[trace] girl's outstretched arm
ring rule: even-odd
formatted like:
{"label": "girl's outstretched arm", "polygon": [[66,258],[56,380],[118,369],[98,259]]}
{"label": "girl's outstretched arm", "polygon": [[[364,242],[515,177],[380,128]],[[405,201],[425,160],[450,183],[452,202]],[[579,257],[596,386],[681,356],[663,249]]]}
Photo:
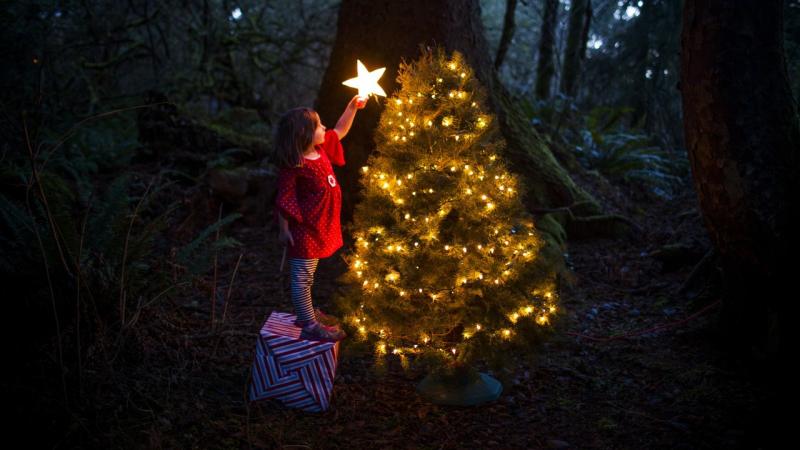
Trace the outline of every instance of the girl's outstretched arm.
{"label": "girl's outstretched arm", "polygon": [[351,99],[334,128],[340,140],[344,138],[347,133],[348,133],[354,119],[357,109],[364,109],[367,100],[359,101],[360,96],[356,95]]}

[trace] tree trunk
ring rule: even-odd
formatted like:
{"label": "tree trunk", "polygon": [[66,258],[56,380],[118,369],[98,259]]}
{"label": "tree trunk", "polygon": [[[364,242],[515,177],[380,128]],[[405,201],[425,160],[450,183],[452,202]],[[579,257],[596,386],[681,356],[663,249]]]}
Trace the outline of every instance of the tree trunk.
{"label": "tree trunk", "polygon": [[788,357],[789,331],[798,328],[787,321],[794,319],[794,301],[791,297],[795,277],[793,259],[797,249],[799,174],[800,126],[791,95],[783,47],[781,1],[687,0],[683,12],[683,30],[681,40],[681,85],[686,142],[700,205],[710,237],[719,254],[725,282],[721,322],[724,339],[749,356],[750,350],[772,362],[780,363]]}
{"label": "tree trunk", "polygon": [[551,81],[554,74],[554,61],[553,61],[555,37],[555,31],[557,22],[558,0],[545,0],[543,16],[541,28],[535,92],[536,98],[541,99],[547,99],[550,97]]}
{"label": "tree trunk", "polygon": [[581,63],[585,55],[586,43],[591,15],[591,8],[588,0],[574,0],[571,4],[570,10],[567,41],[565,49],[561,82],[561,92],[569,96],[574,96],[576,89],[576,84],[581,67]]}
{"label": "tree trunk", "polygon": [[495,70],[499,70],[500,67],[503,61],[514,35],[515,27],[515,13],[517,1],[515,0],[507,0],[503,28],[494,64]]}
{"label": "tree trunk", "polygon": [[633,71],[633,82],[631,87],[633,94],[631,105],[633,109],[629,116],[628,126],[632,128],[643,128],[647,130],[650,108],[647,94],[652,91],[646,71],[651,63],[649,59],[652,45],[650,36],[656,24],[658,11],[653,8],[648,3],[644,3],[639,9],[639,15],[633,20],[632,29],[632,34],[637,37],[636,49],[631,56],[632,61],[636,61]]}
{"label": "tree trunk", "polygon": [[[556,160],[497,79],[484,34],[478,1],[430,0],[403,1],[343,0],[338,17],[337,36],[315,106],[326,125],[334,123],[354,91],[342,85],[342,81],[355,75],[355,62],[358,57],[370,69],[385,66],[386,72],[380,83],[390,96],[397,88],[395,77],[401,59],[411,62],[421,56],[420,45],[441,45],[449,51],[456,50],[462,52],[489,94],[489,106],[496,115],[507,145],[505,153],[510,169],[519,175],[526,188],[522,196],[527,209],[560,206],[573,206],[572,213],[578,216],[599,213],[600,207],[590,195],[576,185]],[[345,142],[347,165],[335,169],[343,187],[342,223],[352,222],[353,207],[360,199],[359,185],[360,169],[374,148],[373,135],[382,107],[373,100],[360,113]],[[564,228],[569,213],[541,216],[538,227],[562,250],[566,242]],[[553,259],[561,259],[561,251],[552,248]]]}
{"label": "tree trunk", "polygon": [[584,19],[583,27],[581,31],[581,36],[579,50],[579,59],[580,63],[579,68],[583,65],[582,64],[586,57],[586,53],[588,38],[592,15],[592,11],[591,0],[587,0],[586,3]]}

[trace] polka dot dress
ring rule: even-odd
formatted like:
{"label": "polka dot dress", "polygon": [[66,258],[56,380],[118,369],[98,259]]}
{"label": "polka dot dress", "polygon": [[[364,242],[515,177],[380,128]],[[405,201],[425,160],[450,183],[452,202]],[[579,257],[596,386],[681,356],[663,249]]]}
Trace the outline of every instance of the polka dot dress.
{"label": "polka dot dress", "polygon": [[289,244],[287,256],[291,258],[322,258],[330,256],[343,245],[340,221],[341,199],[341,189],[333,171],[332,165],[343,166],[345,162],[343,148],[335,130],[327,130],[324,143],[315,147],[320,156],[315,159],[304,158],[304,167],[280,168],[277,185],[278,190],[275,207],[276,219],[278,211],[287,220],[295,245]]}

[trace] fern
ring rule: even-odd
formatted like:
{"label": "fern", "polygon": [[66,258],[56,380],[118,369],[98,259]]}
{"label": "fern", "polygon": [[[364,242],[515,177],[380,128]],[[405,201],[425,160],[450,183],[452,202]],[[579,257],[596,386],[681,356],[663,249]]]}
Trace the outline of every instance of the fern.
{"label": "fern", "polygon": [[633,108],[625,107],[597,107],[582,116],[571,98],[556,96],[552,101],[547,102],[525,98],[519,100],[521,107],[533,125],[542,130],[552,138],[558,138],[558,143],[574,148],[578,159],[585,168],[597,170],[609,178],[625,182],[637,182],[649,187],[655,193],[662,196],[670,196],[675,187],[689,171],[688,160],[651,144],[652,139],[645,134],[634,130],[625,130],[622,126],[622,121]]}
{"label": "fern", "polygon": [[222,168],[224,169],[236,167],[237,155],[241,155],[248,156],[252,154],[252,151],[240,148],[230,148],[219,153],[212,159],[207,162],[207,169],[216,168]]}
{"label": "fern", "polygon": [[209,244],[207,242],[212,234],[217,230],[222,227],[241,217],[241,213],[232,213],[217,221],[206,228],[194,239],[179,250],[176,256],[177,262],[186,267],[190,274],[197,275],[207,272],[211,268],[213,254],[223,249],[237,247],[243,245],[239,241],[233,238],[223,237]]}
{"label": "fern", "polygon": [[102,196],[92,202],[89,206],[92,212],[88,219],[86,227],[86,235],[91,239],[86,242],[87,252],[94,252],[105,255],[115,260],[121,255],[125,235],[129,221],[128,210],[130,200],[127,191],[130,176],[123,174],[112,181]]}
{"label": "fern", "polygon": [[663,150],[658,147],[649,144],[650,140],[646,135],[627,132],[614,132],[603,134],[595,130],[585,135],[595,137],[587,144],[591,151],[584,155],[584,161],[589,166],[595,168],[611,178],[628,182],[635,181],[651,187],[657,194],[669,196],[673,186],[681,181],[681,176],[685,175],[688,169],[688,161]]}

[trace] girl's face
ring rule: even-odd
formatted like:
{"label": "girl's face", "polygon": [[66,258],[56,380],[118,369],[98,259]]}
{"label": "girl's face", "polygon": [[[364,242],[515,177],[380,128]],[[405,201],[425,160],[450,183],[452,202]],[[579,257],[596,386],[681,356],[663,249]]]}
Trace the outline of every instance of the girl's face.
{"label": "girl's face", "polygon": [[326,128],[320,121],[319,117],[316,118],[317,126],[314,132],[313,136],[313,140],[312,144],[315,145],[323,144],[326,130]]}

